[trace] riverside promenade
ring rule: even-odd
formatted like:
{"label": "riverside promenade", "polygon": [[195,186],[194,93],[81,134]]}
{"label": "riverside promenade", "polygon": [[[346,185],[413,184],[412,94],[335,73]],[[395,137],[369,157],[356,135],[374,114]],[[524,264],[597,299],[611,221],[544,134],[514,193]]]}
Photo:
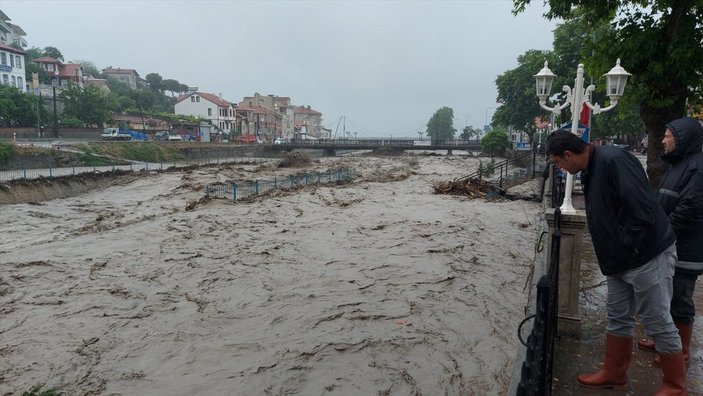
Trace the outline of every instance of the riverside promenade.
{"label": "riverside promenade", "polygon": [[[610,389],[596,390],[577,386],[576,375],[600,369],[603,365],[606,320],[605,307],[606,286],[604,276],[600,273],[595,256],[590,236],[587,231],[584,236],[581,260],[581,289],[579,295],[581,314],[581,330],[579,339],[567,336],[561,336],[556,339],[553,366],[552,394],[556,396],[569,395],[619,396],[630,395],[650,395],[661,386],[662,373],[660,368],[652,365],[653,353],[640,350],[633,346],[633,358],[628,371],[629,382],[626,390],[616,390]],[[694,298],[697,312],[687,374],[687,388],[689,396],[703,396],[703,281],[699,277]],[[578,209],[583,209],[583,196],[574,195],[574,206]],[[640,340],[642,328],[638,326],[634,341]]]}

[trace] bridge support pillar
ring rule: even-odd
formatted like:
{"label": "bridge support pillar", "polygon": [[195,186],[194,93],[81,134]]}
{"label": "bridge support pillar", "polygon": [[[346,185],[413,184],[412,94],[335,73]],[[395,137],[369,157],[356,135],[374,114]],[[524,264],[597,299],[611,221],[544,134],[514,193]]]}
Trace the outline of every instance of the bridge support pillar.
{"label": "bridge support pillar", "polygon": [[323,150],[323,156],[330,157],[334,157],[336,156],[336,152],[335,149],[329,148],[327,148]]}
{"label": "bridge support pillar", "polygon": [[447,152],[447,156],[449,156],[453,155],[452,149],[448,149]]}
{"label": "bridge support pillar", "polygon": [[[584,230],[586,225],[585,211],[580,210],[575,214],[561,214],[560,228],[561,232],[561,243],[560,247],[558,280],[559,284],[558,295],[558,334],[570,336],[576,338],[580,338],[581,323],[579,302],[582,246]],[[547,211],[546,216],[549,227],[549,244],[547,252],[551,252],[551,238],[554,228],[554,214]]]}

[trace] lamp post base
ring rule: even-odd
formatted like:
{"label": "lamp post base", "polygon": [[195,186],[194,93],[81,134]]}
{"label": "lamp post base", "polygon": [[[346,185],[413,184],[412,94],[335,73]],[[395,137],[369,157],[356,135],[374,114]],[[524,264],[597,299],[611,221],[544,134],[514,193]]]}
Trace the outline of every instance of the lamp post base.
{"label": "lamp post base", "polygon": [[561,207],[560,208],[561,213],[564,214],[573,214],[577,213],[577,211],[573,206],[572,200],[569,196],[568,201],[566,197],[565,197]]}

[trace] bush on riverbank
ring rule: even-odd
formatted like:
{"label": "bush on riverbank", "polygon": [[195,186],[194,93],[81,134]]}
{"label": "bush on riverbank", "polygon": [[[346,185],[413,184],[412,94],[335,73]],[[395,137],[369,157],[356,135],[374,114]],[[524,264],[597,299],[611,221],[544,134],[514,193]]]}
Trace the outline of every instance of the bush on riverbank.
{"label": "bush on riverbank", "polygon": [[152,162],[170,162],[184,160],[183,154],[175,148],[149,142],[118,142],[107,144],[96,144],[82,145],[80,149],[84,151],[91,150],[101,155],[135,161]]}
{"label": "bush on riverbank", "polygon": [[14,145],[7,143],[0,142],[0,166],[7,164],[11,159],[15,157],[17,153],[15,149]]}

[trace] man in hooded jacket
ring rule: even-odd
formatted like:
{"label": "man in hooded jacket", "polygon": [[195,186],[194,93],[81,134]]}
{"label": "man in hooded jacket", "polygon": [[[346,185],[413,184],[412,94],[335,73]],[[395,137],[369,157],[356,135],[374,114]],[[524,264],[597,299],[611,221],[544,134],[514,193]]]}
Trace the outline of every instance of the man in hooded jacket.
{"label": "man in hooded jacket", "polygon": [[[688,362],[695,315],[693,296],[697,279],[703,272],[703,151],[703,127],[700,122],[692,118],[684,117],[673,121],[666,125],[666,131],[663,139],[664,151],[662,159],[669,163],[670,167],[662,178],[658,191],[658,199],[668,217],[676,236],[677,260],[673,282],[673,293],[670,312],[681,337],[684,359]],[[654,342],[642,339],[638,344],[641,349],[655,351]],[[655,365],[661,365],[658,355],[654,360]]]}

